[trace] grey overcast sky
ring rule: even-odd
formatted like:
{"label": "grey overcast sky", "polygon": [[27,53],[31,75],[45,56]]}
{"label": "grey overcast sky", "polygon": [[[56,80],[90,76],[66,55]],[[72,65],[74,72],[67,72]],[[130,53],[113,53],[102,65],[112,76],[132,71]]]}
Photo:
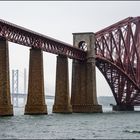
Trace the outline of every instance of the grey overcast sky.
{"label": "grey overcast sky", "polygon": [[[96,32],[112,24],[130,16],[135,17],[140,15],[140,1],[40,1],[42,2],[36,1],[0,1],[0,18],[16,24],[27,28],[63,41],[72,44],[73,42],[72,37],[72,33],[79,32]],[[10,65],[10,69],[19,69],[21,72],[20,77],[20,81],[23,81],[23,70],[26,67],[28,71],[29,59],[29,48],[15,44],[9,42]],[[45,88],[46,94],[50,94],[54,95],[55,84],[55,80],[56,56],[48,53],[44,53],[44,62]],[[97,96],[109,95],[113,95],[112,94],[105,80],[99,71],[97,69],[96,79],[97,77]],[[23,82],[20,82],[20,91],[23,92]],[[71,68],[71,61],[70,59],[69,67]],[[71,75],[71,69],[70,72]],[[71,79],[71,77],[68,78]]]}

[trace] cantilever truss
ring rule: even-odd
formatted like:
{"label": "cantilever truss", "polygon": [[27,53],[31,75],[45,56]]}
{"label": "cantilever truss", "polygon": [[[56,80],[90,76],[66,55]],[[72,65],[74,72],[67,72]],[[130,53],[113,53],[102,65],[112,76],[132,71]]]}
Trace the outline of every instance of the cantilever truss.
{"label": "cantilever truss", "polygon": [[96,36],[96,50],[95,48],[96,54],[96,64],[99,69],[105,77],[110,86],[116,100],[117,104],[119,104],[140,105],[140,17],[130,17],[128,18],[123,20],[100,31],[95,34]]}
{"label": "cantilever truss", "polygon": [[[129,17],[100,31],[95,33],[96,41],[95,45],[96,61],[96,65],[105,77],[107,81],[110,86],[116,101],[118,105],[124,104],[135,105],[140,105],[140,17]],[[31,47],[36,48],[42,49],[44,51],[56,54],[60,54],[68,57],[73,59],[84,60],[86,57],[86,53],[85,51],[68,44],[38,33],[32,31],[0,19],[0,37],[9,41],[12,42]]]}

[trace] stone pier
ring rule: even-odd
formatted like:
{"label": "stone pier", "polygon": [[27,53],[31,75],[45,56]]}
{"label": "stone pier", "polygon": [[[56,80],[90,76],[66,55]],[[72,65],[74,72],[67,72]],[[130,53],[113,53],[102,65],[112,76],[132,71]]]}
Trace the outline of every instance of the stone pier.
{"label": "stone pier", "polygon": [[94,33],[74,33],[73,36],[73,41],[74,39],[73,46],[74,46],[78,48],[81,48],[87,51],[87,57],[85,61],[73,60],[72,69],[72,86],[71,101],[73,112],[89,113],[96,112],[102,112],[102,106],[98,104],[97,100],[96,91],[96,82],[95,55],[95,38]]}
{"label": "stone pier", "polygon": [[10,87],[9,71],[9,58],[8,43],[5,39],[0,39],[0,116],[9,116],[13,115],[13,106],[11,104]]}
{"label": "stone pier", "polygon": [[47,114],[47,107],[45,103],[44,86],[44,82],[43,65],[43,54],[42,50],[33,48],[31,48],[30,50],[30,54],[29,71],[29,78],[28,89],[28,93],[27,102],[25,108],[25,114],[32,114],[30,115],[37,114]]}
{"label": "stone pier", "polygon": [[56,76],[56,80],[55,97],[55,101],[53,107],[53,113],[72,113],[72,107],[70,103],[69,92],[69,82],[68,65],[68,58],[64,56],[59,55],[58,57],[57,55],[57,61]]}

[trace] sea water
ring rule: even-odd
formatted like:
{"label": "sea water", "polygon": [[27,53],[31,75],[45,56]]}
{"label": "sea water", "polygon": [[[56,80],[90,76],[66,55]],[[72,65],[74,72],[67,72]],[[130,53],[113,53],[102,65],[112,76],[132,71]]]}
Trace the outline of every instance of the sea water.
{"label": "sea water", "polygon": [[140,111],[124,112],[112,112],[112,111],[111,107],[107,107],[103,106],[103,113],[80,113],[64,114],[60,114],[52,113],[52,109],[53,101],[51,100],[47,100],[48,114],[49,115],[24,115],[24,108],[14,108],[14,116],[10,117],[0,117],[0,138],[3,139],[140,139]]}

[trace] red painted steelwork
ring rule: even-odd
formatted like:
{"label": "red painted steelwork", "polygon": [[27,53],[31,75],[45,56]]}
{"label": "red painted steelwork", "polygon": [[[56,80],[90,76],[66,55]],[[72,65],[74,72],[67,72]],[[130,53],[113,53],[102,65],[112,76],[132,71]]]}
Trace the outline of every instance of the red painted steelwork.
{"label": "red painted steelwork", "polygon": [[140,17],[130,17],[128,18],[123,20],[104,29],[96,33],[95,32],[96,40],[96,49],[95,47],[96,55],[96,64],[99,69],[105,77],[110,86],[115,98],[118,105],[124,104],[127,105],[140,105]]}
{"label": "red painted steelwork", "polygon": [[61,41],[59,41],[50,37],[37,33],[19,26],[8,22],[0,19],[0,37],[2,37],[11,42],[12,42],[27,46],[41,49],[44,51],[49,52],[55,54],[59,54],[64,55],[68,57],[73,59],[84,60],[85,58],[86,52],[81,49],[72,46],[72,45],[65,43]]}
{"label": "red painted steelwork", "polygon": [[[96,41],[95,45],[96,61],[96,65],[105,77],[107,81],[110,86],[116,101],[118,105],[140,105],[140,17],[129,17],[110,26],[100,31],[95,33]],[[40,34],[24,28],[10,23],[0,19],[0,37],[2,37],[9,41],[17,43],[23,45],[27,46],[41,49],[44,51],[56,54],[61,54],[73,59],[84,60],[86,57],[86,52],[82,50],[65,43],[46,36]]]}

